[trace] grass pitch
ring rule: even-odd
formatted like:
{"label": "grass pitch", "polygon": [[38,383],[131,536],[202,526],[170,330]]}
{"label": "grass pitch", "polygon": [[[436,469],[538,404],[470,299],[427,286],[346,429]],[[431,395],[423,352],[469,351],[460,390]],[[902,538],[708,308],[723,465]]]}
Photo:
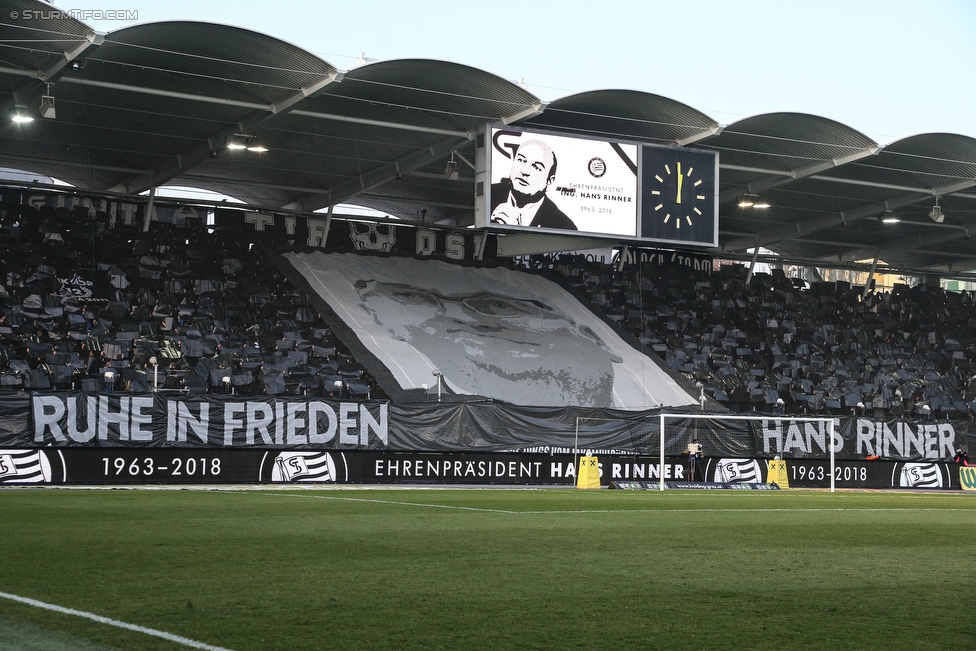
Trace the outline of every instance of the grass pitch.
{"label": "grass pitch", "polygon": [[[326,649],[918,649],[976,648],[969,610],[973,583],[968,570],[976,557],[976,499],[964,494],[668,492],[541,490],[6,490],[0,491],[0,591],[84,611],[238,651]],[[187,648],[169,641],[0,598],[0,649],[86,650]]]}

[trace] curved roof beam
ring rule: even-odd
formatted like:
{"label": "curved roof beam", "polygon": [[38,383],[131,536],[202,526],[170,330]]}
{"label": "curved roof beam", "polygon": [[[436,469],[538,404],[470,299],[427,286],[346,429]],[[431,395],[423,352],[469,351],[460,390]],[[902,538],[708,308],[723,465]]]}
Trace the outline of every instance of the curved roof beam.
{"label": "curved roof beam", "polygon": [[[541,115],[548,105],[524,89],[491,73],[465,65],[435,60],[403,59],[370,63],[347,72],[343,87],[337,87],[334,94],[341,98],[381,104],[389,102],[390,120],[365,120],[352,112],[340,115],[301,110],[297,115],[447,136],[431,144],[425,139],[419,139],[412,145],[415,149],[394,160],[379,163],[371,169],[356,173],[320,192],[303,197],[288,204],[284,208],[311,211],[345,202],[429,164],[474,140],[477,126],[490,122],[507,124]],[[415,113],[452,111],[458,100],[467,106],[467,112],[456,112],[444,127],[415,127],[405,121],[393,123],[397,116]],[[334,93],[330,89],[319,97],[329,99]]]}
{"label": "curved roof beam", "polygon": [[341,82],[342,73],[332,73],[322,78],[313,84],[302,88],[275,104],[259,108],[237,123],[223,128],[213,133],[205,140],[196,142],[170,158],[165,166],[142,176],[124,181],[111,189],[111,191],[135,194],[166,183],[210,158],[212,154],[222,147],[225,139],[239,133],[251,133],[263,124],[277,116],[288,112],[300,101],[330,84]]}
{"label": "curved roof beam", "polygon": [[723,189],[720,193],[719,199],[720,203],[731,201],[743,194],[759,194],[784,185],[796,180],[812,177],[827,170],[845,165],[876,155],[883,149],[876,145],[840,157],[836,157],[826,161],[814,163],[783,173],[773,174],[745,184]]}
{"label": "curved roof beam", "polygon": [[432,162],[444,156],[454,149],[464,145],[472,140],[473,138],[445,138],[431,145],[409,153],[393,161],[381,164],[365,172],[335,184],[326,192],[315,194],[284,206],[282,208],[312,212],[328,206],[347,202],[351,199]]}
{"label": "curved roof beam", "polygon": [[[722,165],[727,169],[736,169],[766,174],[766,176],[740,185],[723,189],[720,193],[720,202],[732,201],[741,194],[759,194],[797,180],[811,177],[825,171],[861,160],[879,153],[882,148],[868,136],[839,122],[816,115],[789,112],[791,113],[768,113],[744,118],[727,126],[723,133],[734,138],[769,139],[772,149],[780,149],[772,143],[794,143],[798,146],[813,146],[846,150],[847,152],[792,169],[776,170],[765,170]],[[721,152],[723,148],[723,138],[705,144]],[[755,153],[762,155],[766,148],[760,146]]]}
{"label": "curved roof beam", "polygon": [[[756,237],[746,237],[731,241],[721,247],[723,251],[729,252],[748,249],[759,246],[766,246],[785,240],[802,237],[831,227],[849,224],[871,216],[880,214],[887,210],[894,210],[930,199],[934,196],[941,196],[976,187],[976,179],[964,181],[930,190],[904,194],[881,201],[861,205],[849,210],[825,214],[806,220],[764,232],[758,233]],[[875,256],[875,250],[862,249],[853,253],[844,255],[844,259],[852,260]],[[882,251],[877,254],[883,258],[895,251]],[[953,235],[950,239],[961,236]]]}
{"label": "curved roof beam", "polygon": [[[174,21],[129,27],[107,35],[107,43],[124,48],[119,51],[122,63],[127,56],[139,56],[144,51],[166,56],[183,57],[193,64],[179,72],[223,74],[230,70],[236,73],[240,67],[242,79],[225,78],[222,84],[228,88],[248,84],[261,85],[261,77],[247,77],[248,71],[255,75],[276,74],[275,81],[285,87],[301,79],[307,83],[269,103],[253,102],[212,95],[182,92],[159,87],[94,80],[70,79],[76,83],[140,94],[243,108],[254,109],[235,123],[228,124],[185,148],[166,157],[164,164],[146,173],[117,183],[109,191],[136,194],[166,183],[210,158],[223,144],[226,138],[239,133],[252,133],[260,126],[277,116],[290,112],[300,102],[331,84],[340,82],[344,76],[335,67],[306,50],[264,34],[226,25]],[[204,49],[179,48],[189,36],[204,27],[211,30],[213,41],[234,46],[234,53],[217,57]],[[297,69],[272,69],[259,60],[260,52],[251,53],[248,44],[256,41],[264,51],[272,50],[291,57],[289,64]],[[171,36],[174,44],[161,51],[157,44],[162,36]],[[307,77],[318,75],[309,84]],[[281,82],[277,76],[285,76]]]}
{"label": "curved roof beam", "polygon": [[622,89],[606,89],[586,91],[565,96],[550,102],[545,112],[540,116],[521,118],[521,126],[556,129],[592,136],[681,145],[687,145],[720,132],[722,128],[715,120],[694,108],[670,98],[641,91]]}

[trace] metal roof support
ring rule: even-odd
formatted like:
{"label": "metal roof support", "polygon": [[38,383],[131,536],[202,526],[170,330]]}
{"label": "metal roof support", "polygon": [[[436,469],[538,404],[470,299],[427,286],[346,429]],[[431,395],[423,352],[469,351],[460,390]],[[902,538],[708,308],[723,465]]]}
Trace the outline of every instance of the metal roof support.
{"label": "metal roof support", "polygon": [[[808,220],[758,233],[760,237],[759,244],[763,246],[777,242],[810,234],[838,225],[847,224],[878,214],[931,199],[934,194],[941,196],[960,190],[976,186],[976,180],[967,180],[962,182],[922,192],[909,193],[879,202],[874,202],[856,207],[850,210],[825,214]],[[751,238],[741,238],[727,243],[721,247],[723,251],[733,251],[749,248],[754,244]],[[861,258],[874,254],[873,250],[861,256]]]}
{"label": "metal roof support", "polygon": [[149,232],[152,214],[154,207],[156,188],[155,186],[150,188],[148,197],[149,197],[148,203],[146,207],[146,213],[144,219],[143,232]]}
{"label": "metal roof support", "polygon": [[329,194],[330,196],[328,210],[326,216],[321,243],[321,248],[325,249],[326,247],[331,225],[332,218],[335,205],[331,200],[331,190]]}
{"label": "metal roof support", "polygon": [[813,176],[823,171],[848,164],[875,155],[881,151],[881,146],[872,146],[841,157],[836,157],[830,160],[815,163],[792,170],[788,176],[777,173],[749,183],[722,190],[720,194],[720,202],[730,201],[742,194],[758,194],[783,185],[792,181]]}
{"label": "metal roof support", "polygon": [[757,262],[760,250],[759,241],[759,236],[757,233],[756,243],[748,272],[745,281],[747,287],[751,282]]}
{"label": "metal roof support", "polygon": [[0,154],[0,160],[13,161],[20,163],[30,163],[44,165],[55,165],[65,167],[97,170],[130,174],[145,174],[149,171],[132,168],[67,161],[25,156],[12,156],[5,154]]}
{"label": "metal roof support", "polygon": [[473,138],[473,132],[442,129],[387,121],[376,120],[340,115],[301,110],[295,110],[290,114],[298,116],[357,124],[424,133],[429,133],[441,135],[448,135],[458,137]]}
{"label": "metal roof support", "polygon": [[525,120],[537,116],[543,112],[548,104],[548,102],[537,102],[519,112],[501,118],[501,122],[506,125],[508,125],[521,120]]}
{"label": "metal roof support", "polygon": [[866,299],[868,294],[870,290],[872,280],[877,268],[879,258],[875,256],[872,263],[868,276],[863,289],[861,298],[862,302]]}
{"label": "metal roof support", "polygon": [[[324,76],[314,83],[298,90],[274,105],[251,104],[258,109],[242,119],[240,123],[224,127],[205,140],[196,142],[168,159],[162,168],[137,178],[124,181],[111,188],[112,191],[139,194],[154,185],[162,185],[211,157],[215,150],[226,138],[242,132],[252,132],[262,124],[279,115],[288,113],[297,103],[332,83],[336,83],[342,79],[341,73],[331,73]],[[149,89],[151,94],[165,94],[169,96],[185,96],[184,99],[201,99],[185,93],[173,93]],[[213,101],[242,107],[248,103],[209,98],[201,101]],[[127,89],[140,92],[136,86]]]}
{"label": "metal roof support", "polygon": [[381,164],[356,176],[350,177],[334,185],[327,191],[284,206],[284,208],[312,211],[320,209],[329,203],[343,203],[356,196],[369,191],[378,186],[396,179],[398,175],[402,176],[443,156],[452,150],[471,141],[465,138],[447,138],[407,154],[393,161]]}
{"label": "metal roof support", "polygon": [[683,147],[694,144],[711,137],[721,134],[724,130],[726,126],[716,125],[697,133],[677,140],[676,143]]}
{"label": "metal roof support", "polygon": [[253,109],[262,111],[273,112],[275,105],[236,100],[212,96],[150,88],[134,85],[69,77],[61,80],[62,82],[135,93],[153,96],[187,100],[219,105]]}
{"label": "metal roof support", "polygon": [[930,246],[964,238],[976,236],[976,223],[972,222],[959,228],[949,230],[945,229],[923,235],[906,237],[892,242],[890,246],[871,250],[861,249],[839,255],[838,260],[842,262],[863,259],[869,255],[876,254],[881,257],[887,257],[926,246]]}

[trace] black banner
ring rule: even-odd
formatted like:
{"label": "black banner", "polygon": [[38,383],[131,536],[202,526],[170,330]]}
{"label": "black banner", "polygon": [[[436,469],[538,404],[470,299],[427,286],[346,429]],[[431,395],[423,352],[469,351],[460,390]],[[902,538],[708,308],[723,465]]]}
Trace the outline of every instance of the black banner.
{"label": "black banner", "polygon": [[[498,402],[393,404],[383,401],[344,402],[311,397],[229,396],[190,396],[160,393],[138,394],[66,392],[39,392],[0,397],[0,448],[52,447],[57,448],[153,448],[343,450],[364,450],[416,452],[492,452],[557,454],[583,450],[597,455],[632,454],[656,455],[660,449],[660,411],[637,412],[603,409],[519,407]],[[665,454],[680,456],[694,439],[699,439],[706,457],[770,459],[829,459],[831,450],[839,460],[950,461],[958,449],[968,450],[969,423],[848,418],[835,420],[832,441],[827,422],[807,422],[788,419],[733,420],[721,418],[691,418],[669,413],[665,426]]]}
{"label": "black banner", "polygon": [[[515,485],[575,485],[579,454],[434,453],[379,451],[216,449],[46,448],[42,449],[0,449],[0,485],[43,484],[86,484],[99,485],[248,483],[253,484],[348,484]],[[822,461],[785,461],[785,476],[771,476],[769,459],[705,458],[692,478],[686,459],[666,456],[664,480],[670,488],[681,488],[683,484],[750,486],[766,484],[775,479],[782,488],[826,488],[830,487],[830,463]],[[938,462],[839,461],[834,467],[834,484],[838,488],[960,489],[961,466]],[[600,485],[638,483],[653,487],[661,483],[659,458],[645,455],[599,455]]]}

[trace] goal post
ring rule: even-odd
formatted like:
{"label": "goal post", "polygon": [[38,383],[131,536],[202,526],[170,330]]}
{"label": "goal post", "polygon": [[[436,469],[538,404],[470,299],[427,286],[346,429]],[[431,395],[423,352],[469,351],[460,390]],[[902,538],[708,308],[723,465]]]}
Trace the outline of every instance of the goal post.
{"label": "goal post", "polygon": [[826,446],[829,450],[830,474],[830,492],[836,492],[835,480],[836,464],[834,445],[834,417],[809,417],[765,415],[759,416],[750,416],[715,414],[685,414],[661,412],[659,416],[659,461],[661,470],[660,475],[659,490],[665,490],[665,474],[663,470],[665,466],[665,459],[668,438],[666,434],[668,421],[683,420],[698,421],[702,420],[719,421],[743,421],[760,422],[779,419],[787,419],[795,423],[802,423],[806,422],[824,425],[826,430]]}

